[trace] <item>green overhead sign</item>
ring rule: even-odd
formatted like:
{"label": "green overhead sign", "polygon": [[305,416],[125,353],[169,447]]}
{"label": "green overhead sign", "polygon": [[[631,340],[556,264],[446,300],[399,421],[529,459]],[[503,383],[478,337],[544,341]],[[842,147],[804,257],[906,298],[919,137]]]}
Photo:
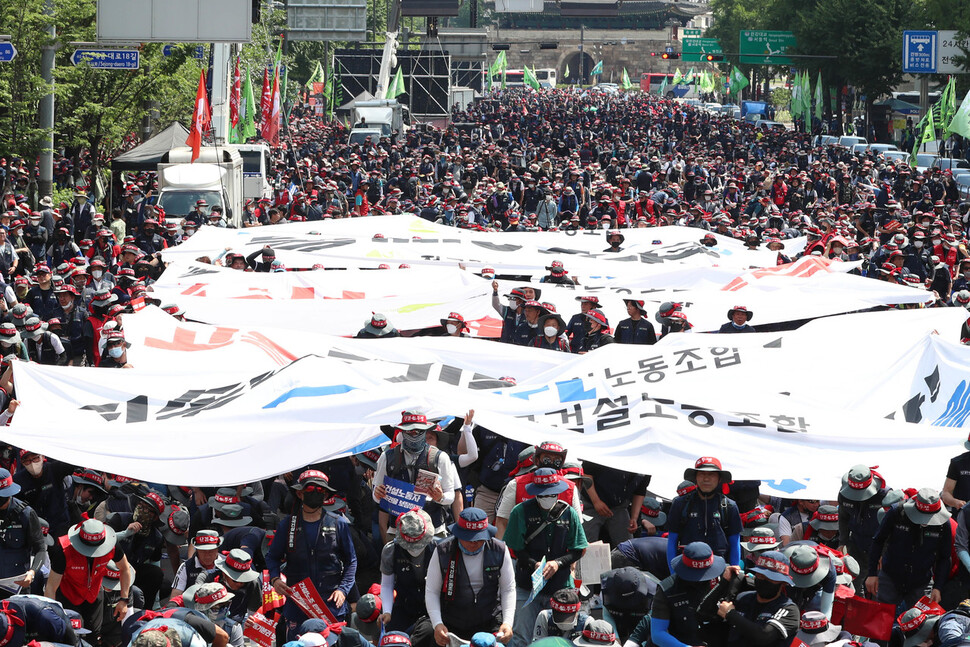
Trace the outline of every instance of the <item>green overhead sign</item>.
{"label": "green overhead sign", "polygon": [[793,32],[785,31],[741,30],[739,51],[740,57],[740,63],[754,65],[792,65],[792,60],[786,54],[788,49],[796,47],[796,40]]}
{"label": "green overhead sign", "polygon": [[718,40],[713,38],[709,38],[689,37],[682,40],[682,59],[687,62],[705,62],[708,54],[723,56],[723,51]]}

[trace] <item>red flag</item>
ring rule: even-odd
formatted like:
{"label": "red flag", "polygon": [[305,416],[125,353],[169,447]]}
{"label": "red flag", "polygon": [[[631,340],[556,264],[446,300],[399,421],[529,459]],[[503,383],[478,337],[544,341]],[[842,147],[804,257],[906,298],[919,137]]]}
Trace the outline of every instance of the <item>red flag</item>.
{"label": "red flag", "polygon": [[262,137],[272,145],[278,144],[280,126],[281,108],[279,81],[279,69],[277,68],[274,73],[268,117],[263,123],[261,131]]}
{"label": "red flag", "polygon": [[268,66],[264,71],[264,76],[260,107],[260,121],[264,128],[271,111],[271,105],[272,89],[271,80],[269,76]]}
{"label": "red flag", "polygon": [[240,115],[239,113],[241,90],[241,77],[238,57],[235,63],[232,91],[230,97],[230,123],[232,128],[236,128],[239,122]]}
{"label": "red flag", "polygon": [[204,134],[208,131],[211,120],[211,115],[207,98],[205,72],[201,71],[192,123],[186,143],[186,145],[192,147],[192,154],[191,161],[194,162],[199,156]]}

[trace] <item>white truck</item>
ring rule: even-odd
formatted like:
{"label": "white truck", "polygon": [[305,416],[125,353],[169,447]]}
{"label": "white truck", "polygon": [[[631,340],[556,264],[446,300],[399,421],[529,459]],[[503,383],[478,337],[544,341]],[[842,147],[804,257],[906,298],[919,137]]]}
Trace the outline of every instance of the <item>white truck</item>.
{"label": "white truck", "polygon": [[406,126],[404,113],[405,107],[394,99],[375,99],[355,102],[352,113],[352,129],[349,140],[350,143],[362,143],[367,136],[371,136],[373,142],[381,136],[393,137],[393,133],[404,134]]}
{"label": "white truck", "polygon": [[159,192],[158,204],[165,212],[167,221],[178,222],[194,209],[198,200],[205,199],[209,209],[217,204],[223,208],[223,217],[227,224],[239,228],[244,209],[243,188],[243,159],[239,152],[229,147],[201,147],[199,159],[191,163],[192,148],[186,147],[174,148],[163,156],[157,168]]}
{"label": "white truck", "polygon": [[265,144],[227,144],[226,148],[231,148],[239,152],[243,161],[243,200],[258,200],[262,198],[272,198],[273,189],[269,181],[269,175],[272,170],[272,160],[269,149]]}

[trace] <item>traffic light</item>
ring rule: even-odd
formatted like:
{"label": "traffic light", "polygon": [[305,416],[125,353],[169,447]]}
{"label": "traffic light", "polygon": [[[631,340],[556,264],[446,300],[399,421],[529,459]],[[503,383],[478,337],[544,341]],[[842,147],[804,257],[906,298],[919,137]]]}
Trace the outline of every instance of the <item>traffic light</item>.
{"label": "traffic light", "polygon": [[510,49],[510,43],[493,43],[491,48],[495,51],[508,50]]}
{"label": "traffic light", "polygon": [[539,50],[554,50],[558,49],[558,43],[554,42],[539,42]]}
{"label": "traffic light", "polygon": [[679,59],[680,57],[680,53],[674,52],[666,52],[662,54],[662,58],[665,60],[672,59]]}
{"label": "traffic light", "polygon": [[657,56],[657,52],[651,52],[650,56],[655,57]]}
{"label": "traffic light", "polygon": [[723,54],[706,54],[706,62],[720,62],[724,60]]}

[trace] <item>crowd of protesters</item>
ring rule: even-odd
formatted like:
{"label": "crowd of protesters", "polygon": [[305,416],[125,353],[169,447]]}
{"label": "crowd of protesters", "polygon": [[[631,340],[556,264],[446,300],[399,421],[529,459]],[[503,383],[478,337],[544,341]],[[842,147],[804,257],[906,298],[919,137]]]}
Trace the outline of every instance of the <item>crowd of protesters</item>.
{"label": "crowd of protesters", "polygon": [[[847,598],[887,603],[895,619],[888,645],[970,645],[970,517],[962,511],[970,495],[970,452],[955,457],[940,484],[889,484],[867,465],[849,466],[826,500],[780,499],[761,492],[759,481],[735,481],[716,457],[699,457],[671,501],[652,495],[649,477],[576,460],[554,441],[530,447],[475,424],[474,412],[440,421],[411,410],[386,425],[389,447],[303,467],[265,481],[218,489],[142,482],[49,459],[40,447],[3,446],[0,462],[0,647],[20,647],[30,641],[136,647],[241,646],[262,622],[276,621],[275,644],[351,646],[526,645],[542,640],[566,640],[582,647],[762,646],[827,645],[876,636],[843,631]],[[907,164],[833,145],[817,146],[809,134],[755,125],[653,96],[552,91],[496,93],[455,114],[446,130],[424,128],[350,147],[345,126],[295,111],[285,146],[275,150],[274,196],[246,203],[242,227],[410,212],[442,224],[488,231],[603,230],[605,253],[623,251],[625,228],[676,225],[697,229],[698,244],[717,244],[711,233],[741,239],[747,248],[776,250],[779,265],[794,260],[784,241],[806,235],[805,255],[861,262],[855,273],[928,291],[932,306],[970,307],[970,257],[966,241],[970,209],[947,171],[916,172]],[[34,210],[19,189],[31,171],[0,162],[8,188],[0,208],[0,250],[4,423],[19,406],[8,366],[16,360],[78,366],[129,367],[123,316],[152,299],[151,284],[165,268],[159,251],[181,243],[201,227],[228,225],[222,213],[201,201],[190,214],[166,214],[156,207],[151,173],[127,176],[107,215],[82,191],[60,206],[45,196]],[[502,341],[566,352],[589,352],[607,343],[653,344],[664,335],[692,329],[679,304],[668,302],[650,314],[642,301],[627,300],[628,318],[611,326],[594,297],[583,297],[568,322],[543,300],[537,284],[514,288],[503,305],[495,283],[493,302],[503,321]],[[268,272],[315,268],[285,268],[268,249],[209,260],[242,271]],[[396,513],[388,502],[395,481],[421,488],[424,508]],[[610,546],[609,568],[584,581],[578,566],[596,541]],[[736,305],[720,333],[751,332],[752,311]],[[544,289],[576,285],[561,262],[553,262]],[[308,614],[297,585],[310,581],[326,611]],[[400,334],[377,313],[358,337]],[[468,326],[458,312],[441,321],[441,334],[463,335]],[[159,304],[173,317],[183,316],[177,304]]]}

